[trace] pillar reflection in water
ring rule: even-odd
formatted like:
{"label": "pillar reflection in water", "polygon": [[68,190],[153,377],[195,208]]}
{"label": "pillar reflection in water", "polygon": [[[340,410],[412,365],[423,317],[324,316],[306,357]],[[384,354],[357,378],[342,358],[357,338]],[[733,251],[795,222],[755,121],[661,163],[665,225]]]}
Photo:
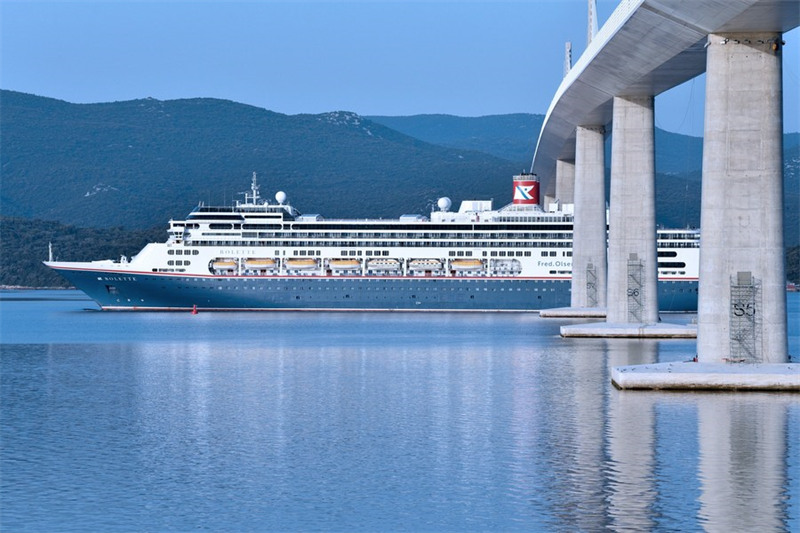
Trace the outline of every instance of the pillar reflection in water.
{"label": "pillar reflection in water", "polygon": [[[561,529],[579,531],[601,530],[604,520],[603,471],[596,466],[603,463],[603,415],[606,380],[597,379],[598,368],[602,368],[605,350],[605,341],[581,339],[582,343],[571,342],[535,361],[520,356],[514,366],[514,403],[512,421],[515,460],[514,487],[522,491],[532,507],[531,513],[545,518],[543,530]],[[545,375],[547,384],[535,386]]]}
{"label": "pillar reflection in water", "polygon": [[[790,437],[790,409],[800,410],[800,398],[793,394],[755,393],[742,394],[645,392],[612,390],[609,397],[607,417],[607,511],[610,528],[614,530],[701,529],[708,531],[783,531],[797,528],[796,503],[786,500],[797,480]],[[656,343],[609,341],[608,362],[611,366],[657,361]],[[696,426],[696,438],[691,437]]]}
{"label": "pillar reflection in water", "polygon": [[[608,499],[608,514],[613,530],[648,531],[654,527],[652,510],[657,496],[654,478],[655,459],[655,401],[657,396],[612,390],[608,401],[608,429],[607,448],[609,460],[608,473],[609,490]],[[657,343],[653,341],[610,340],[608,348],[608,368],[622,365],[654,363],[657,358]]]}
{"label": "pillar reflection in water", "polygon": [[714,395],[703,395],[698,405],[699,445],[699,475],[701,483],[700,516],[704,528],[709,531],[777,531],[786,528],[786,506],[783,497],[786,484],[787,416],[787,404],[784,400],[792,396]]}

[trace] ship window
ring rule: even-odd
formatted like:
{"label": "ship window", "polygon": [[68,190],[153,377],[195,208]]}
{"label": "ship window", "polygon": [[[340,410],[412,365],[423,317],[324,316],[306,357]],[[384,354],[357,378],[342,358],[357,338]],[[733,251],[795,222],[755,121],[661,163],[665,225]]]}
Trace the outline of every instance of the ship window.
{"label": "ship window", "polygon": [[658,265],[659,268],[685,268],[686,264],[683,262],[659,262]]}

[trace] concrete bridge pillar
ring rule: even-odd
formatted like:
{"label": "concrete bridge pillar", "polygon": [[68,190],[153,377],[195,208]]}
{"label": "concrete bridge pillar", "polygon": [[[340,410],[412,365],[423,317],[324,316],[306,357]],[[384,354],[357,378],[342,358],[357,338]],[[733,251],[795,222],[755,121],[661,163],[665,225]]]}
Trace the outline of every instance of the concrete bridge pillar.
{"label": "concrete bridge pillar", "polygon": [[654,100],[652,96],[638,97],[613,97],[613,122],[609,213],[607,322],[653,324],[658,321],[656,228],[655,205]]}
{"label": "concrete bridge pillar", "polygon": [[570,204],[574,203],[575,173],[575,161],[556,160],[556,189],[555,198],[562,204]]}
{"label": "concrete bridge pillar", "polygon": [[604,128],[600,126],[578,126],[576,133],[574,208],[571,308],[593,308],[606,307],[607,260],[605,192],[604,170]]}
{"label": "concrete bridge pillar", "polygon": [[702,362],[721,362],[727,360],[784,364],[788,359],[783,229],[782,84],[781,33],[713,34],[708,36],[701,211],[701,238],[698,316],[698,360]]}

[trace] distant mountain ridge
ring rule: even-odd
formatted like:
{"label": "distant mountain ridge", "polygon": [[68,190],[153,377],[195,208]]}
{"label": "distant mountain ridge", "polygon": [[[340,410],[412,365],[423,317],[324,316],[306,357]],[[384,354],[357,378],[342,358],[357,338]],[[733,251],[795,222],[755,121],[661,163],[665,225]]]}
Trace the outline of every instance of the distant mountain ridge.
{"label": "distant mountain ridge", "polygon": [[283,189],[298,209],[331,217],[394,217],[411,212],[427,213],[438,197],[447,195],[456,201],[468,198],[494,198],[500,202],[511,201],[511,177],[519,166],[485,153],[448,148],[429,144],[348,112],[289,116],[233,102],[210,99],[163,101],[148,99],[102,104],[76,104],[4,90],[0,92],[0,160],[3,180],[0,209],[4,215],[51,220],[86,227],[120,226],[143,228],[185,215],[199,200],[208,203],[231,203],[240,191],[248,189],[251,172],[258,172],[265,198]]}
{"label": "distant mountain ridge", "polygon": [[[198,202],[231,204],[248,185],[251,172],[258,172],[265,198],[283,189],[299,210],[329,217],[393,217],[407,213],[427,213],[440,195],[455,200],[493,198],[498,206],[510,202],[510,176],[529,167],[543,115],[515,114],[468,118],[447,115],[383,116],[362,117],[350,112],[334,112],[317,115],[286,115],[226,100],[200,99],[165,101],[150,99],[98,104],[76,104],[12,91],[0,90],[0,161],[3,170],[0,209],[4,215],[57,221],[78,226],[146,228],[183,216]],[[702,139],[656,129],[657,221],[664,226],[699,226]],[[800,244],[800,133],[785,134],[786,245]]]}
{"label": "distant mountain ridge", "polygon": [[431,115],[397,116],[366,116],[365,118],[426,142],[458,149],[481,151],[523,165],[528,168],[533,157],[536,141],[544,119],[543,115],[518,113],[520,114],[495,115],[476,117],[461,117],[441,114]]}
{"label": "distant mountain ridge", "polygon": [[[388,116],[369,116],[365,118],[426,142],[459,149],[482,151],[529,167],[533,157],[537,140],[544,120],[544,115],[520,113],[477,117],[461,117],[449,115],[419,115],[394,117]],[[657,128],[655,133],[658,150],[656,156],[656,167],[658,172],[666,174],[686,173],[701,169],[702,159],[702,138],[673,133]],[[606,153],[610,161],[610,142]]]}

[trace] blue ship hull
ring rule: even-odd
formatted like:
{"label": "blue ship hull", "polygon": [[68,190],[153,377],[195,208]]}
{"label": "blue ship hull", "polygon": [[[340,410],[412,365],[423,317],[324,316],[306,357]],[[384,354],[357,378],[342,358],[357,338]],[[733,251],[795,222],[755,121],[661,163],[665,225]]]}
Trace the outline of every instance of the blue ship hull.
{"label": "blue ship hull", "polygon": [[[188,310],[195,307],[200,310],[394,310],[417,311],[533,311],[570,305],[570,279],[554,280],[507,278],[345,277],[296,276],[292,277],[191,276],[140,273],[124,274],[117,272],[89,270],[55,269],[64,277],[98,303],[105,310]],[[660,311],[697,311],[697,281],[659,281]]]}

